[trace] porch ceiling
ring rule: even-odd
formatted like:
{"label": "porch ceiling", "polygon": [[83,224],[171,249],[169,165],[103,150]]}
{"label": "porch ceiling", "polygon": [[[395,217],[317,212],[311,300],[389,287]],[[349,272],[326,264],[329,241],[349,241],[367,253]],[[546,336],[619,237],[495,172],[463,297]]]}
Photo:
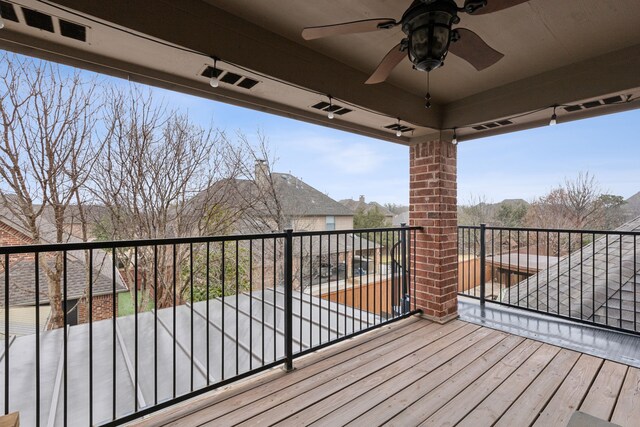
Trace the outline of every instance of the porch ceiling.
{"label": "porch ceiling", "polygon": [[[476,16],[461,15],[461,26],[481,35],[489,45],[506,55],[500,62],[480,72],[458,57],[449,54],[444,67],[430,74],[434,107],[429,110],[424,109],[425,74],[413,70],[405,59],[382,85],[362,84],[388,50],[402,38],[400,29],[306,41],[299,36],[303,27],[378,17],[399,19],[411,1],[374,0],[276,1],[252,0],[111,1],[59,0],[54,3],[38,0],[17,0],[13,3],[20,23],[5,19],[5,27],[0,33],[0,47],[184,92],[405,144],[425,139],[444,129],[458,128],[458,138],[464,140],[547,124],[553,104],[571,105],[621,95],[622,102],[568,112],[558,108],[559,122],[636,108],[640,103],[623,101],[640,96],[640,3],[636,0],[534,0],[493,14]],[[163,41],[220,58],[219,68],[260,81],[251,90],[223,83],[215,90],[201,74],[211,59],[156,42]],[[22,6],[53,15],[54,33],[26,26]],[[354,111],[330,120],[312,105],[327,99],[322,94],[332,94],[337,103]],[[87,26],[86,43],[61,36],[57,17]],[[398,116],[413,130],[400,138],[384,127],[394,123]],[[513,123],[477,130],[471,127],[507,118]]]}

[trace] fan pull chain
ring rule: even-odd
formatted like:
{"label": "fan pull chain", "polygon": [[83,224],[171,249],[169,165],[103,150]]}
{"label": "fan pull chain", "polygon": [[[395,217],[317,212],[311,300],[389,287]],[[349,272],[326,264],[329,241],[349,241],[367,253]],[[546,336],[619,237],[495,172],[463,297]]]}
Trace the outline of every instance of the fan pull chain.
{"label": "fan pull chain", "polygon": [[427,85],[427,92],[425,97],[426,101],[425,108],[430,109],[431,107],[431,103],[430,84],[430,74],[431,73],[427,72],[427,79],[426,77]]}

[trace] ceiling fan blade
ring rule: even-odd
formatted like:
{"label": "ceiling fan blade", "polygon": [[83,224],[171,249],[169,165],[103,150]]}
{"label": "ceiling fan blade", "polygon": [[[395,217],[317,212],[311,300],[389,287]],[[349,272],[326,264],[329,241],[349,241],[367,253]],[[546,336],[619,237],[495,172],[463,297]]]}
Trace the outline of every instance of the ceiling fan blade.
{"label": "ceiling fan blade", "polygon": [[347,34],[359,33],[375,31],[382,29],[395,27],[397,24],[395,20],[390,18],[382,18],[378,19],[372,19],[356,21],[332,25],[304,28],[302,32],[302,37],[306,40],[310,40],[332,36]]}
{"label": "ceiling fan blade", "polygon": [[529,0],[487,0],[487,5],[476,10],[472,15],[481,15],[495,12],[515,6],[528,1]]}
{"label": "ceiling fan blade", "polygon": [[467,29],[461,28],[456,29],[460,36],[459,40],[450,44],[449,52],[467,61],[479,71],[480,71],[494,64],[504,57],[503,54],[495,50],[488,45],[475,33]]}
{"label": "ceiling fan blade", "polygon": [[385,81],[392,71],[407,55],[406,51],[401,51],[401,42],[390,50],[380,63],[372,75],[368,79],[364,84],[377,84]]}

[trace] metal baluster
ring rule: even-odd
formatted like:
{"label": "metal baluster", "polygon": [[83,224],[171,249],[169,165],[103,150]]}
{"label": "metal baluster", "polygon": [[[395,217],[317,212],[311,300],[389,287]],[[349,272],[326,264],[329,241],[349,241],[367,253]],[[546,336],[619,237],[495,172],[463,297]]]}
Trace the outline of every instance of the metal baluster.
{"label": "metal baluster", "polygon": [[[89,342],[89,417],[90,425],[93,425],[93,250],[89,249],[89,285],[88,283],[89,291]],[[41,424],[37,423],[38,427]],[[39,296],[39,291],[37,295]]]}
{"label": "metal baluster", "polygon": [[[114,421],[117,416],[117,402],[116,359],[116,275],[116,269],[117,263],[116,252],[117,250],[115,246],[112,249],[112,417]],[[67,410],[66,406],[67,400],[66,395],[67,371],[66,360],[67,362],[66,351],[67,351],[66,344],[66,306],[65,309],[65,318],[64,322],[65,326],[65,366],[64,370],[65,374],[65,399],[64,397],[65,407],[64,413],[65,415],[65,426],[67,423]],[[65,285],[65,289],[64,293],[65,297],[65,305],[67,296],[66,281],[67,283],[66,274],[67,269],[66,262],[67,255],[65,251],[64,257]]]}
{"label": "metal baluster", "polygon": [[328,322],[328,326],[327,330],[328,334],[328,342],[331,341],[331,293],[332,295],[331,288],[331,235],[327,233],[327,270],[328,274],[327,295],[327,307],[328,311],[327,316]]}
{"label": "metal baluster", "polygon": [[236,375],[240,374],[239,373],[239,342],[240,338],[239,329],[239,276],[240,275],[239,268],[239,242],[237,239],[235,242],[235,357]]}
{"label": "metal baluster", "polygon": [[[40,270],[39,261],[40,253],[34,253],[35,279],[35,321],[36,329],[35,327],[36,367],[35,371],[36,381],[36,426],[40,426],[40,394],[41,396],[40,387],[40,311],[39,313],[40,305],[40,287],[39,278]],[[90,380],[90,389],[91,387],[91,378]],[[8,350],[8,346],[4,348]],[[6,311],[8,312],[8,307]]]}
{"label": "metal baluster", "polygon": [[261,296],[262,294],[261,303],[262,306],[261,311],[261,324],[262,332],[261,339],[262,337],[261,358],[262,366],[266,365],[265,364],[265,240],[263,237],[261,240],[261,264],[262,268],[261,277]]}
{"label": "metal baluster", "polygon": [[622,319],[623,315],[622,298],[623,288],[622,281],[622,270],[623,266],[622,259],[623,237],[623,235],[620,235],[619,238],[619,290],[619,327],[622,328]]}
{"label": "metal baluster", "polygon": [[138,246],[134,246],[134,251],[134,319],[134,392],[134,412],[138,412],[138,392],[137,394],[138,386],[138,337]]}
{"label": "metal baluster", "polygon": [[572,235],[570,231],[568,234],[568,276],[567,281],[568,287],[567,285],[568,291],[568,316],[571,318],[571,283],[571,239]]}
{"label": "metal baluster", "polygon": [[313,291],[313,236],[310,235],[309,238],[309,347],[312,348],[313,346]]}
{"label": "metal baluster", "polygon": [[300,247],[299,272],[299,336],[299,351],[302,352],[303,350],[303,258],[303,237],[301,236],[299,237]]}
{"label": "metal baluster", "polygon": [[286,229],[285,246],[285,275],[284,282],[285,300],[284,304],[285,328],[285,368],[288,372],[293,370],[293,310],[292,301],[293,297],[292,293],[293,271],[293,229]]}
{"label": "metal baluster", "polygon": [[344,330],[345,336],[347,333],[347,283],[348,279],[347,260],[348,253],[347,248],[347,233],[344,233],[344,262],[345,266],[344,275]]}
{"label": "metal baluster", "polygon": [[158,350],[157,346],[158,340],[158,316],[157,318],[158,302],[158,249],[157,245],[154,245],[154,402],[156,406],[158,403]]}
{"label": "metal baluster", "polygon": [[177,277],[176,273],[177,267],[177,249],[176,244],[172,244],[172,295],[173,299],[172,310],[172,333],[173,347],[172,352],[173,386],[173,397],[175,398],[177,394],[177,348],[176,325],[176,314],[177,296],[176,281]]}
{"label": "metal baluster", "polygon": [[[206,285],[206,326],[207,324],[206,333],[206,365],[207,385],[210,385],[210,331],[211,327],[210,318],[210,243],[208,240],[206,243],[206,271],[205,275]],[[250,361],[253,359],[250,357]]]}
{"label": "metal baluster", "polygon": [[5,322],[4,328],[5,336],[5,355],[4,360],[5,364],[4,368],[5,370],[4,374],[5,378],[4,403],[4,413],[5,415],[9,413],[9,403],[10,385],[9,374],[10,338],[10,333],[9,326],[10,322],[9,313],[9,307],[10,283],[9,279],[10,275],[10,258],[7,252],[4,257],[5,273],[5,278],[4,282],[5,286],[4,292]]}
{"label": "metal baluster", "polygon": [[[605,322],[607,326],[609,323],[609,315],[608,296],[609,298],[608,291],[608,287],[609,281],[608,274],[605,274]],[[608,265],[609,267],[609,234],[605,234],[605,271],[608,272],[609,270]]]}
{"label": "metal baluster", "polygon": [[252,370],[253,368],[253,317],[253,239],[249,239],[249,297],[250,301],[249,308],[249,360],[249,369]]}
{"label": "metal baluster", "polygon": [[190,390],[193,391],[194,389],[194,335],[193,337],[194,329],[194,294],[193,271],[193,243],[189,243],[189,272],[190,300]]}
{"label": "metal baluster", "polygon": [[[486,277],[486,249],[485,232],[486,224],[482,223],[480,226],[480,303],[484,306],[486,298],[486,285],[485,281]],[[475,273],[475,267],[474,270]]]}
{"label": "metal baluster", "polygon": [[273,312],[273,361],[275,362],[277,359],[277,347],[276,349],[277,335],[276,327],[277,321],[277,294],[276,290],[277,282],[277,238],[273,238],[273,243],[273,304],[274,309]]}
{"label": "metal baluster", "polygon": [[[221,380],[224,380],[225,378],[224,362],[226,358],[225,355],[225,308],[226,310],[225,301],[225,292],[226,294],[225,278],[226,274],[225,269],[225,242],[221,240],[221,305],[222,303],[221,312],[221,361],[220,359],[221,367]],[[264,304],[263,309],[264,311]],[[263,340],[264,343],[264,337]]]}

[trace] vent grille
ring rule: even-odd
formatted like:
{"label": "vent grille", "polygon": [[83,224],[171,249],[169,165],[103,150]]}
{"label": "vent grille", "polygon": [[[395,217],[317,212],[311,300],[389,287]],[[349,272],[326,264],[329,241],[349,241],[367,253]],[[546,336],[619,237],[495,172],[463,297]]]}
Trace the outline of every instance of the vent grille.
{"label": "vent grille", "polygon": [[[87,36],[87,27],[76,23],[61,19],[57,17],[35,10],[24,7],[20,7],[26,24],[28,26],[52,33],[56,33],[54,26],[54,18],[58,20],[59,26],[59,34],[64,37],[71,38],[82,42],[86,42]],[[3,19],[16,22],[20,22],[13,4],[6,1],[0,0],[0,15]]]}
{"label": "vent grille", "polygon": [[62,36],[74,39],[79,41],[86,42],[86,27],[67,21],[60,19],[59,21],[60,27],[60,31]]}
{"label": "vent grille", "polygon": [[587,109],[597,107],[603,105],[599,102],[601,101],[590,101],[592,102],[587,102],[582,105]]}
{"label": "vent grille", "polygon": [[609,97],[602,99],[593,101],[589,101],[582,104],[571,105],[563,108],[568,112],[573,112],[585,109],[589,109],[599,107],[604,105],[608,105],[620,103],[624,102],[625,100],[623,96],[617,96]]}
{"label": "vent grille", "polygon": [[337,104],[333,104],[331,105],[327,102],[322,101],[310,107],[312,108],[328,112],[331,111],[336,115],[344,115],[353,111],[353,110],[342,106]]}
{"label": "vent grille", "polygon": [[239,84],[238,82],[238,86],[243,88],[246,89],[250,89],[252,88],[259,83],[258,81],[247,77],[245,77]]}
{"label": "vent grille", "polygon": [[250,90],[260,82],[256,80],[245,76],[244,76],[228,71],[222,70],[218,68],[214,68],[211,66],[206,66],[206,68],[202,71],[201,76],[208,78],[214,77],[219,77],[221,82],[243,88],[243,89]]}
{"label": "vent grille", "polygon": [[29,26],[53,33],[54,31],[53,25],[53,21],[51,16],[37,11],[25,8],[22,8],[26,23]]}
{"label": "vent grille", "polygon": [[565,107],[566,112],[571,112],[581,110],[582,108],[582,106],[580,105],[574,105]]}
{"label": "vent grille", "polygon": [[506,126],[513,124],[513,122],[509,120],[499,120],[501,121],[491,122],[487,123],[478,125],[471,127],[475,130],[479,130],[477,131],[491,129],[499,127]]}
{"label": "vent grille", "polygon": [[413,128],[396,123],[393,124],[385,126],[385,128],[390,130],[395,131],[399,130],[402,132],[406,132],[415,130],[415,128]]}
{"label": "vent grille", "polygon": [[225,83],[233,85],[239,81],[242,77],[242,76],[231,72],[227,72],[221,77],[220,81],[224,82]]}
{"label": "vent grille", "polygon": [[0,1],[0,15],[1,15],[3,19],[10,20],[15,22],[19,22],[19,21],[14,8],[12,4],[4,1]]}

